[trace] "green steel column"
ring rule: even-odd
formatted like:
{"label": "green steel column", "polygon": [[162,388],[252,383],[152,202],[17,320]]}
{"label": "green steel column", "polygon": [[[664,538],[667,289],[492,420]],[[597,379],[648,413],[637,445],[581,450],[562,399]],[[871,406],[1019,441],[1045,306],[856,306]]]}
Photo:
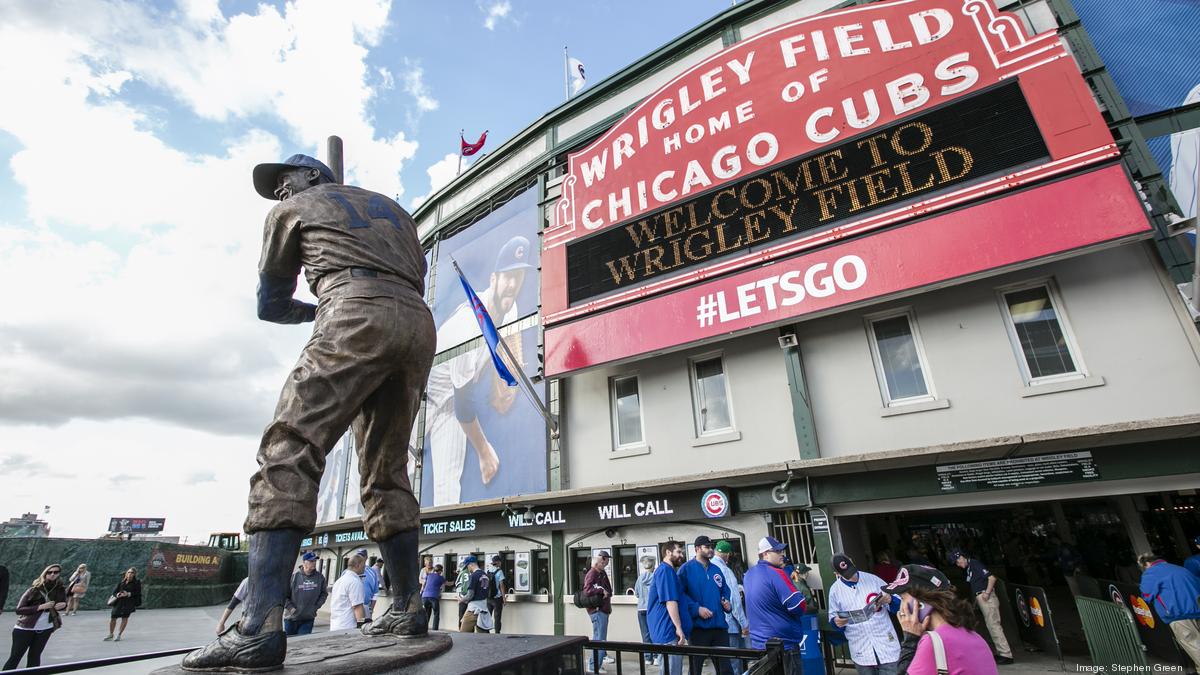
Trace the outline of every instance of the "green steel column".
{"label": "green steel column", "polygon": [[829,517],[823,508],[814,507],[809,509],[809,513],[813,528],[814,553],[827,599],[828,589],[837,577],[830,563],[832,557],[834,553],[834,548],[831,533],[831,525]]}
{"label": "green steel column", "polygon": [[780,340],[794,340],[798,346],[782,348],[791,399],[794,425],[799,449],[800,459],[818,459],[820,455],[811,405],[804,376],[804,370],[795,327],[789,326],[780,329]]}
{"label": "green steel column", "polygon": [[564,533],[560,529],[551,532],[550,568],[552,592],[551,598],[554,614],[554,635],[560,636],[565,634],[565,613],[563,591],[566,572],[565,565],[566,554]]}

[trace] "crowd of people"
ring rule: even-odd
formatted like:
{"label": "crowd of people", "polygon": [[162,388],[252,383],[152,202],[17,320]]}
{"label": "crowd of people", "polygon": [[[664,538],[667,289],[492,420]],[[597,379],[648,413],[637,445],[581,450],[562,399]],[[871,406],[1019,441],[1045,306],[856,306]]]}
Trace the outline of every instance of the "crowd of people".
{"label": "crowd of people", "polygon": [[[64,626],[64,617],[77,614],[80,602],[87,592],[91,581],[91,574],[83,563],[64,581],[63,565],[55,563],[47,566],[20,596],[14,611],[17,616],[12,632],[12,642],[9,657],[0,670],[17,670],[23,657],[27,668],[41,666],[41,657],[53,633]],[[136,569],[129,568],[109,596],[107,603],[111,608],[108,634],[104,641],[120,641],[128,625],[130,617],[142,603],[142,592]],[[0,564],[0,614],[7,600],[10,583],[9,570]]]}
{"label": "crowd of people", "polygon": [[[827,623],[844,638],[858,675],[985,675],[1013,662],[1013,653],[1001,625],[995,577],[983,562],[955,549],[947,562],[962,569],[974,602],[961,597],[948,577],[926,560],[898,566],[886,552],[878,557],[872,573],[860,569],[848,555],[836,554],[830,562],[836,576],[826,587]],[[786,545],[769,536],[758,541],[758,562],[739,577],[731,564],[732,544],[700,536],[694,542],[694,556],[686,561],[682,542],[669,542],[661,547],[659,561],[645,556],[633,589],[643,643],[764,649],[769,640],[781,641],[786,673],[800,673],[806,626],[803,617],[818,612],[807,579],[809,566],[789,560]],[[373,617],[376,595],[391,591],[382,560],[361,549],[348,556],[343,574],[331,585],[317,567],[318,554],[306,551],[291,579],[283,613],[286,635],[311,634],[319,610],[330,601],[330,630],[360,628]],[[63,626],[63,618],[75,614],[92,581],[86,564],[80,564],[65,582],[61,564],[47,566],[18,599],[11,652],[2,670],[37,666],[53,632]],[[1175,566],[1147,552],[1138,557],[1140,592],[1171,630],[1183,652],[1200,668],[1200,552]],[[508,582],[497,555],[485,566],[472,554],[464,558],[452,588],[459,605],[458,631],[500,633]],[[607,641],[613,587],[607,573],[611,554],[602,550],[595,555],[580,588],[592,626],[592,640]],[[121,641],[133,613],[142,603],[142,588],[135,568],[128,568],[109,596],[110,618],[106,641]],[[442,565],[425,556],[419,579],[429,629],[440,629],[440,600],[448,582]],[[647,665],[660,665],[662,675],[682,675],[684,656],[644,654]],[[248,579],[242,580],[217,625],[217,633],[225,632],[232,613],[246,599]],[[743,672],[748,664],[733,658],[711,659],[719,675]],[[593,650],[588,659],[589,672],[602,673],[612,660],[603,650]],[[9,571],[0,565],[0,609],[8,595]],[[704,658],[691,656],[688,664],[691,675],[702,672]],[[977,631],[977,609],[992,644]],[[1192,543],[1200,551],[1200,535]]]}
{"label": "crowd of people", "polygon": [[[804,618],[817,612],[806,578],[809,566],[789,560],[784,544],[769,536],[758,541],[758,560],[740,580],[730,564],[733,545],[701,536],[694,541],[694,556],[686,562],[683,543],[670,541],[661,548],[661,560],[642,559],[643,568],[634,586],[643,642],[660,645],[684,645],[763,649],[770,640],[782,641],[785,673],[800,673],[806,634],[814,624]],[[838,554],[830,561],[838,577],[828,588],[828,623],[846,638],[858,675],[932,675],[942,668],[959,675],[997,673],[997,663],[1012,663],[1007,643],[994,639],[1000,652],[994,656],[986,641],[976,631],[973,605],[957,595],[947,576],[931,566],[912,564],[896,567],[888,580],[858,569],[848,556]],[[596,555],[583,583],[582,593],[603,600],[587,609],[592,619],[594,640],[605,640],[612,588],[605,571],[609,557],[603,550]],[[971,586],[979,585],[985,596],[976,598],[986,618],[995,596],[991,592],[997,580],[977,561],[958,554],[968,564]],[[647,654],[643,657],[648,664],[659,664],[662,675],[682,675],[684,656]],[[720,675],[743,672],[748,664],[732,658],[713,658],[713,666]],[[603,673],[606,655],[598,649],[589,656],[589,672]],[[701,672],[705,659],[691,655],[687,668],[692,675]],[[896,635],[890,615],[895,615],[904,637]]]}

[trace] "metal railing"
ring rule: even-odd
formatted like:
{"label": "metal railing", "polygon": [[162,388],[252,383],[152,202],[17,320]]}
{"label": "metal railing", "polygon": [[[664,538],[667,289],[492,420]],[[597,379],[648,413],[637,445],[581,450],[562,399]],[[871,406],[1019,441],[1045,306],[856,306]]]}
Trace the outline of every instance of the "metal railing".
{"label": "metal railing", "polygon": [[1144,667],[1148,670],[1150,665],[1148,661],[1132,615],[1128,610],[1112,601],[1081,597],[1075,597],[1093,664],[1118,664]]}
{"label": "metal railing", "polygon": [[593,663],[592,650],[601,650],[614,654],[614,664],[617,675],[624,675],[626,670],[620,658],[622,653],[638,653],[638,672],[642,675],[659,672],[660,666],[646,667],[645,655],[696,657],[741,660],[745,665],[742,672],[752,675],[783,675],[783,643],[777,640],[768,642],[765,650],[685,645],[664,645],[637,642],[588,641],[584,645],[584,673],[595,673],[599,666]]}
{"label": "metal railing", "polygon": [[23,675],[44,675],[73,672],[122,664],[185,654],[198,647],[187,647],[154,652],[149,652],[98,659],[39,666],[39,667],[1,672],[19,672]]}

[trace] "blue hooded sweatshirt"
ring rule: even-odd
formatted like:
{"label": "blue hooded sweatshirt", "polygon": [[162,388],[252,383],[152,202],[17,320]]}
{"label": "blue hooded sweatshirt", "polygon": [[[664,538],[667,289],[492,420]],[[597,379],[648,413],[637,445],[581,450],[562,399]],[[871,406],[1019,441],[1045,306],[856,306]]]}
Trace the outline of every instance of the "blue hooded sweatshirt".
{"label": "blue hooded sweatshirt", "polygon": [[[722,600],[730,600],[730,590],[719,567],[710,563],[707,567],[694,558],[681,567],[678,574],[682,589],[692,602],[692,621],[695,628],[728,630]],[[713,613],[707,620],[699,616],[699,607],[705,607]]]}
{"label": "blue hooded sweatshirt", "polygon": [[748,570],[744,578],[746,613],[750,626],[750,644],[753,649],[764,649],[767,641],[772,638],[780,638],[784,643],[785,649],[794,648],[804,640],[804,628],[802,620],[805,614],[807,600],[801,592],[797,590],[782,568],[776,567],[761,559],[755,566]]}
{"label": "blue hooded sweatshirt", "polygon": [[1179,620],[1190,619],[1200,619],[1200,578],[1193,574],[1183,567],[1159,560],[1143,572],[1140,583],[1140,590],[1147,603],[1152,604],[1161,618],[1168,623]]}

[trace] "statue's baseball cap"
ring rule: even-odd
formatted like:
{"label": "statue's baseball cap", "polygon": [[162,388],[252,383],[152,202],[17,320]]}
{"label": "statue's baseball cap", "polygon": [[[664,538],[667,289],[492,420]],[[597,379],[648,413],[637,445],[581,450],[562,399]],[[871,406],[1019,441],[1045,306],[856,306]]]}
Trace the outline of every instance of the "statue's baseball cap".
{"label": "statue's baseball cap", "polygon": [[761,554],[770,551],[782,551],[786,549],[786,544],[784,544],[772,537],[765,537],[759,540],[757,548],[758,553]]}
{"label": "statue's baseball cap", "polygon": [[280,163],[265,163],[257,165],[253,170],[253,182],[256,192],[265,198],[272,200],[276,199],[274,192],[277,187],[278,176],[283,171],[294,168],[311,168],[316,169],[331,182],[336,182],[333,172],[329,167],[317,159],[303,154],[295,154]]}
{"label": "statue's baseball cap", "polygon": [[522,269],[534,269],[529,260],[531,251],[530,242],[526,237],[517,235],[511,238],[501,249],[497,255],[494,272],[504,272]]}
{"label": "statue's baseball cap", "polygon": [[831,565],[834,569],[836,573],[844,579],[849,579],[859,572],[857,568],[849,557],[843,554],[837,554],[831,560]]}
{"label": "statue's baseball cap", "polygon": [[952,584],[944,574],[935,568],[916,564],[910,564],[902,567],[899,571],[894,581],[884,587],[887,592],[893,594],[901,594],[914,588],[932,590],[947,590],[953,588]]}

